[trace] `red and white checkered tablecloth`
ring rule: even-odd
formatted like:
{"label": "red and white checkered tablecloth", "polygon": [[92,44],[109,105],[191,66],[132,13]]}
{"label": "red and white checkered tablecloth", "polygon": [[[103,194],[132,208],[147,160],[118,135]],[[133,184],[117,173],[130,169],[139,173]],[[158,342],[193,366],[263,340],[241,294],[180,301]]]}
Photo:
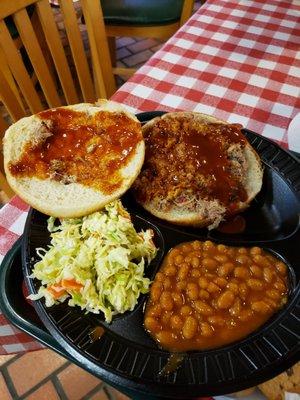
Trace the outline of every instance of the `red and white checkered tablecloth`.
{"label": "red and white checkered tablecloth", "polygon": [[[177,33],[125,84],[114,95],[112,99],[128,106],[131,111],[136,112],[156,110],[191,110],[206,113],[231,122],[237,122],[287,147],[287,139],[286,130],[291,120],[300,110],[300,0],[208,0]],[[28,207],[16,196],[12,201],[0,210],[0,261],[16,240],[22,233]],[[41,345],[25,334],[21,333],[0,314],[0,355],[38,349]]]}
{"label": "red and white checkered tablecloth", "polygon": [[245,127],[287,146],[286,130],[291,120],[300,110],[300,0],[208,0],[176,34],[136,73],[132,79],[118,90],[113,99],[130,107],[132,111],[167,110],[190,110],[210,114],[226,121],[240,123]]}

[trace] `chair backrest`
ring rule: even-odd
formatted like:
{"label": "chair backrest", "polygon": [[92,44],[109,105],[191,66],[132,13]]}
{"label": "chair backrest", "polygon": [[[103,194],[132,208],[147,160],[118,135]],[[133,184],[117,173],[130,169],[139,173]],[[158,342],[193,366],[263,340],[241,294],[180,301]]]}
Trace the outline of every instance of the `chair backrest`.
{"label": "chair backrest", "polygon": [[[0,0],[0,99],[4,105],[11,120],[15,121],[27,114],[36,113],[44,109],[82,102],[94,102],[98,97],[106,98],[110,97],[116,89],[101,8],[99,0],[81,0],[80,4],[86,23],[87,36],[89,43],[91,63],[89,65],[87,54],[79,27],[77,14],[72,0],[60,0],[60,4],[64,27],[71,54],[67,53],[62,41],[53,12],[48,0]],[[7,26],[6,17],[12,17],[23,46],[19,49]],[[4,131],[7,125],[6,121],[0,116],[0,135]],[[0,172],[2,171],[0,178],[0,184],[4,190],[3,177],[3,164],[0,155]],[[28,14],[27,6],[35,7],[33,15]]]}
{"label": "chair backrest", "polygon": [[[77,103],[82,100],[87,101],[94,101],[97,95],[103,97],[109,97],[115,88],[111,68],[110,58],[99,0],[81,0],[82,11],[85,17],[91,51],[95,79],[94,86],[79,28],[76,14],[72,0],[60,0],[61,9],[64,21],[64,25],[73,57],[67,58],[64,49],[51,7],[48,0],[1,0],[0,5],[0,46],[3,50],[8,64],[14,78],[31,112],[35,113],[45,108],[28,72],[28,68],[23,61],[22,56],[15,45],[4,20],[7,16],[12,16],[17,29],[27,54],[40,85],[48,107],[53,107],[65,104]],[[72,61],[79,83],[81,93],[79,94],[74,83],[74,72],[70,68],[68,61]],[[35,11],[33,17],[29,18],[26,8],[31,5],[35,5]],[[1,97],[5,103],[5,94],[1,94]],[[58,77],[58,82],[55,78],[56,73]]]}

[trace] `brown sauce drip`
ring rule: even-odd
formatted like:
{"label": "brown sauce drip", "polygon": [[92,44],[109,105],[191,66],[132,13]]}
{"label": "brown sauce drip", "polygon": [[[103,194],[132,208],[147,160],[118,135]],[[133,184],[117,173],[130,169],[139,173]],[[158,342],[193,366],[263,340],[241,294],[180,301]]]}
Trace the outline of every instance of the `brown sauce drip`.
{"label": "brown sauce drip", "polygon": [[42,179],[50,178],[66,184],[75,182],[98,189],[107,194],[111,193],[121,187],[123,179],[119,171],[128,164],[134,153],[137,145],[142,139],[139,123],[132,120],[124,114],[101,111],[93,115],[64,108],[59,108],[42,112],[37,115],[46,122],[41,129],[46,133],[45,137],[36,144],[28,143],[25,148],[18,162],[9,164],[10,171],[14,176],[23,177],[36,177]]}
{"label": "brown sauce drip", "polygon": [[105,332],[105,329],[101,326],[96,326],[89,334],[90,339],[91,343],[93,343],[101,338]]}
{"label": "brown sauce drip", "polygon": [[167,362],[160,372],[159,373],[160,376],[166,376],[176,371],[177,369],[181,364],[184,359],[185,355],[181,353],[171,353],[170,357],[169,357]]}
{"label": "brown sauce drip", "polygon": [[221,223],[216,229],[221,232],[224,233],[233,234],[243,233],[246,227],[246,223],[245,218],[239,215]]}
{"label": "brown sauce drip", "polygon": [[239,125],[210,124],[197,126],[181,121],[176,125],[162,119],[156,127],[145,132],[146,150],[145,164],[139,179],[140,183],[135,184],[137,197],[142,201],[150,200],[157,196],[170,200],[172,197],[181,200],[180,193],[182,193],[182,203],[189,196],[196,198],[217,199],[230,210],[234,211],[239,202],[247,200],[247,195],[241,178],[233,173],[231,161],[227,151],[231,145],[237,144],[244,148],[246,140],[242,133]]}

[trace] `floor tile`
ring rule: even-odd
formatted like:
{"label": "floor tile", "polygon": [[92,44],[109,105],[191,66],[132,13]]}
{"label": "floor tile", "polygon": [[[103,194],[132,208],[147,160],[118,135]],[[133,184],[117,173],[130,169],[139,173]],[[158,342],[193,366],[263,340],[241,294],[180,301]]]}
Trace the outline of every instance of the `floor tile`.
{"label": "floor tile", "polygon": [[126,47],[122,47],[118,49],[117,48],[116,53],[117,59],[121,59],[128,56],[132,55],[132,54]]}
{"label": "floor tile", "polygon": [[44,384],[30,395],[25,398],[25,400],[59,400],[60,398],[52,382],[48,380],[48,382]]}
{"label": "floor tile", "polygon": [[58,378],[69,400],[79,400],[93,389],[102,381],[82,369],[73,364],[71,365],[59,374],[58,373]]}
{"label": "floor tile", "polygon": [[1,400],[12,400],[12,396],[11,396],[9,391],[6,385],[6,383],[4,379],[2,374],[0,374],[0,396]]}
{"label": "floor tile", "polygon": [[47,376],[65,363],[66,363],[66,360],[52,351],[50,350],[41,350],[25,354],[14,362],[8,367],[8,371],[18,394],[21,395],[25,393],[36,385]]}
{"label": "floor tile", "polygon": [[146,62],[153,54],[150,50],[144,50],[144,51],[134,54],[128,57],[123,58],[123,60],[122,60],[128,67],[132,67],[138,64]]}
{"label": "floor tile", "polygon": [[143,39],[143,40],[136,43],[132,44],[126,47],[133,53],[134,53],[142,51],[148,49],[157,45],[157,40],[148,38],[150,39]]}
{"label": "floor tile", "polygon": [[103,389],[101,389],[98,391],[93,395],[88,399],[90,400],[109,400],[109,398]]}
{"label": "floor tile", "polygon": [[0,355],[0,366],[1,366],[5,364],[9,361],[13,359],[13,358],[17,356],[15,355]]}
{"label": "floor tile", "polygon": [[117,48],[125,46],[127,46],[136,42],[137,41],[133,38],[129,37],[121,37],[119,38],[118,38],[116,42],[116,46]]}

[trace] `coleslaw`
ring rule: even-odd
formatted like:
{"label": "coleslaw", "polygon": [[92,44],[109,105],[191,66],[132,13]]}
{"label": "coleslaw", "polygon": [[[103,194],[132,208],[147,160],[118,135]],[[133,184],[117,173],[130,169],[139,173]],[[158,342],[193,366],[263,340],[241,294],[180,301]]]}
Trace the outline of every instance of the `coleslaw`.
{"label": "coleslaw", "polygon": [[55,217],[48,218],[48,228],[51,238],[51,243],[48,249],[41,248],[37,249],[37,253],[41,260],[35,263],[31,277],[42,281],[38,293],[28,296],[32,301],[45,297],[45,302],[48,307],[68,299],[68,306],[79,306],[83,310],[97,314],[103,312],[106,322],[111,322],[113,316],[118,313],[123,313],[128,310],[133,310],[141,293],[148,293],[150,280],[144,276],[145,263],[149,264],[156,254],[157,250],[152,240],[153,233],[151,229],[137,233],[129,215],[119,199],[108,204],[102,210],[81,218],[62,219],[57,227]]}

